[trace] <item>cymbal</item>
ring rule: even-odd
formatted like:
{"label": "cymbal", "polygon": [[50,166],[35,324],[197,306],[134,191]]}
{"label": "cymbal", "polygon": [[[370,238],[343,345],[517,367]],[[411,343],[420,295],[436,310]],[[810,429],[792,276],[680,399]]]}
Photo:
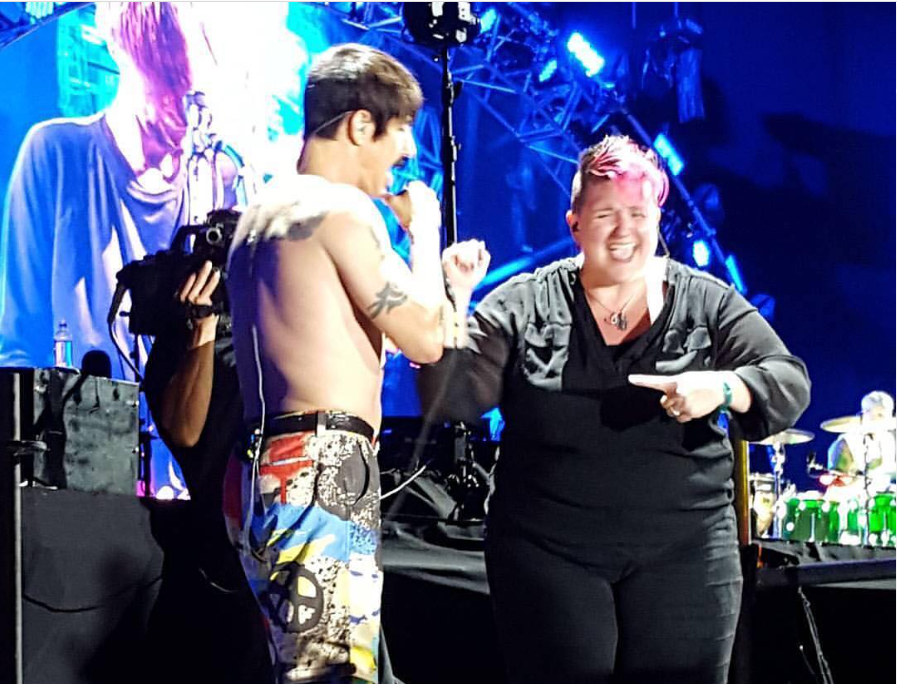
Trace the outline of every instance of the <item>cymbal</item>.
{"label": "cymbal", "polygon": [[790,428],[757,442],[750,442],[753,444],[768,446],[785,445],[785,446],[798,444],[808,442],[814,438],[814,434],[810,432],[798,429]]}
{"label": "cymbal", "polygon": [[897,417],[890,417],[866,420],[862,420],[860,416],[853,415],[835,418],[828,420],[822,423],[820,427],[827,432],[836,433],[849,433],[870,434],[878,432],[892,431],[897,430]]}

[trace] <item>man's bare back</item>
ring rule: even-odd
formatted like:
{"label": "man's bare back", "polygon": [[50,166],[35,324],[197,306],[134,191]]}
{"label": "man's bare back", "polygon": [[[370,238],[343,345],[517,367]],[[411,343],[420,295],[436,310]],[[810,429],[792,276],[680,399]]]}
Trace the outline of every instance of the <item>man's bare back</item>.
{"label": "man's bare back", "polygon": [[318,176],[298,176],[270,191],[242,217],[235,237],[228,273],[237,360],[246,418],[254,421],[262,416],[258,370],[260,365],[264,380],[261,387],[266,415],[323,410],[348,412],[362,418],[378,431],[381,417],[380,396],[382,381],[383,325],[374,325],[400,309],[423,308],[410,299],[398,257],[391,248],[385,225],[371,199],[355,187],[332,183]]}

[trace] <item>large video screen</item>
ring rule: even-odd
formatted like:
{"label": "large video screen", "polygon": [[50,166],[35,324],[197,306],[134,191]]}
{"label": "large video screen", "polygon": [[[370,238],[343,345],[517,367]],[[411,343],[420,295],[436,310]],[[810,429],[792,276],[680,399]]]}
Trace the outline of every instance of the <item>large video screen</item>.
{"label": "large video screen", "polygon": [[[153,337],[129,331],[130,292],[116,298],[117,275],[125,265],[169,248],[178,227],[202,223],[211,210],[243,207],[267,183],[282,174],[294,173],[302,144],[302,91],[311,59],[332,44],[360,38],[335,10],[316,3],[95,3],[63,13],[65,3],[56,3],[59,17],[0,49],[0,69],[8,85],[0,109],[0,187],[5,188],[0,259],[0,366],[43,367],[54,365],[54,338],[71,336],[70,364],[79,369],[85,356],[106,355],[113,377],[134,381],[142,374]],[[153,451],[152,494],[186,496],[180,472],[145,415],[144,430],[149,432]]]}

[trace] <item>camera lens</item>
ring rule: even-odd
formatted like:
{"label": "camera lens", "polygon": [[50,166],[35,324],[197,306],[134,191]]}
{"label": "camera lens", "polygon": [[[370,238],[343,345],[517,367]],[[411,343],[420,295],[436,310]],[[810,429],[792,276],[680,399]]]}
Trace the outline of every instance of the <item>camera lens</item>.
{"label": "camera lens", "polygon": [[206,242],[210,245],[217,245],[221,243],[223,238],[222,231],[217,227],[210,227],[205,233]]}

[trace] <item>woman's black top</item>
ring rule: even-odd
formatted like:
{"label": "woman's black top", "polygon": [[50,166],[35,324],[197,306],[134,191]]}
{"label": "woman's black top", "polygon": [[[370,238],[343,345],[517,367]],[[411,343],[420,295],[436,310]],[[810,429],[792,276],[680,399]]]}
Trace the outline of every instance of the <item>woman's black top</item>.
{"label": "woman's black top", "polygon": [[667,290],[662,312],[643,335],[617,348],[605,344],[584,295],[577,259],[565,259],[513,279],[491,292],[477,307],[469,322],[470,342],[465,350],[448,350],[439,363],[422,368],[419,385],[425,409],[444,419],[475,421],[486,410],[498,404],[505,420],[488,527],[535,536],[559,552],[585,559],[595,544],[666,541],[693,534],[722,516],[733,499],[733,451],[718,411],[681,425],[660,407],[661,392],[631,385],[626,378],[632,373],[673,374],[691,370],[734,370],[747,385],[753,400],[748,413],[732,415],[744,438],[756,441],[793,425],[809,403],[810,384],[804,363],[790,352],[757,310],[731,287],[705,273],[670,260],[667,269]]}

